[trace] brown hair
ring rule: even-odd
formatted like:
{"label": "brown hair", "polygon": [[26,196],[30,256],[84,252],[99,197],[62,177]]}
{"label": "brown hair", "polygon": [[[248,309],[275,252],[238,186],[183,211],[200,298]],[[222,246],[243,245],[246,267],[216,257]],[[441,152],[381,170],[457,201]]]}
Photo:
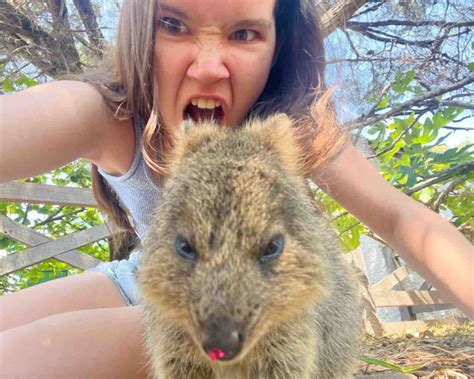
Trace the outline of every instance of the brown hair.
{"label": "brown hair", "polygon": [[[325,91],[323,76],[325,64],[323,40],[317,16],[315,2],[311,0],[277,0],[274,12],[276,27],[276,50],[268,81],[258,100],[249,112],[248,117],[265,117],[271,114],[282,112],[292,116],[295,120],[308,156],[308,161],[314,167],[336,155],[346,138],[337,125],[328,95],[322,96]],[[155,16],[158,5],[157,0],[124,0],[118,30],[117,46],[112,60],[104,61],[102,69],[86,80],[96,85],[116,117],[122,119],[141,119],[147,120],[143,135],[142,151],[146,162],[152,169],[166,175],[164,155],[172,148],[172,137],[170,132],[161,124],[157,104],[158,95],[152,72],[155,31]],[[115,223],[126,230],[133,230],[124,211],[120,206],[117,198],[97,171],[97,167],[93,166],[93,189],[99,203]]]}

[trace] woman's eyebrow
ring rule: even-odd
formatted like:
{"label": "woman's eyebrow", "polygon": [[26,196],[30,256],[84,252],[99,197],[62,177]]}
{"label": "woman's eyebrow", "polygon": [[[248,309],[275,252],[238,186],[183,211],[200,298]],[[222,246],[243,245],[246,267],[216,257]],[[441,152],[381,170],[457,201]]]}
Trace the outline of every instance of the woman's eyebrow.
{"label": "woman's eyebrow", "polygon": [[[247,19],[241,20],[235,23],[233,27],[237,29],[242,28],[259,28],[267,30],[271,29],[272,23],[265,19],[259,18],[254,19]],[[188,15],[185,11],[164,3],[159,2],[158,6],[158,10],[162,12],[167,12],[172,14],[180,18],[185,19],[189,19]]]}
{"label": "woman's eyebrow", "polygon": [[170,5],[166,4],[160,2],[158,5],[158,11],[164,13],[162,12],[167,12],[172,14],[176,16],[187,20],[188,16],[186,12],[180,9],[174,7]]}
{"label": "woman's eyebrow", "polygon": [[234,23],[234,28],[250,28],[254,27],[255,28],[259,28],[267,30],[271,29],[272,25],[272,23],[267,20],[259,18],[257,19],[246,19],[239,21],[235,24]]}

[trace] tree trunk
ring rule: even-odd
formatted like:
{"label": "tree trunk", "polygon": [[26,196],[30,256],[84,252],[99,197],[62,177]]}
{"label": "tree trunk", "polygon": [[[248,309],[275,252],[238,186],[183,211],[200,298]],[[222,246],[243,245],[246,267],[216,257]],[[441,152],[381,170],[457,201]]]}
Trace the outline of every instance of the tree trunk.
{"label": "tree trunk", "polygon": [[347,20],[353,16],[357,10],[365,4],[369,0],[340,0],[331,7],[322,15],[321,19],[321,23],[322,35],[327,36],[332,33],[335,29],[344,27]]}

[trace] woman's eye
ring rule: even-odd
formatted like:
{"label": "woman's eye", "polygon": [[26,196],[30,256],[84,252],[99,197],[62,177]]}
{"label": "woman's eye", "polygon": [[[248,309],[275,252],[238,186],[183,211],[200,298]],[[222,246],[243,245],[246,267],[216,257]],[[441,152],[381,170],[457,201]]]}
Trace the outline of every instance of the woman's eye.
{"label": "woman's eye", "polygon": [[257,38],[258,34],[258,33],[252,30],[248,29],[240,29],[242,30],[238,30],[231,34],[230,38],[233,40],[244,41],[248,42],[253,40]]}
{"label": "woman's eye", "polygon": [[284,240],[282,235],[279,234],[274,236],[262,251],[260,256],[259,259],[261,263],[264,263],[275,259],[280,256],[283,250],[284,246]]}
{"label": "woman's eye", "polygon": [[173,34],[181,34],[187,32],[187,28],[182,21],[179,20],[171,17],[164,17],[159,20],[159,27],[166,31],[167,32]]}
{"label": "woman's eye", "polygon": [[177,254],[185,259],[194,261],[197,259],[197,255],[196,251],[192,248],[188,241],[182,236],[177,236],[175,242],[175,246]]}

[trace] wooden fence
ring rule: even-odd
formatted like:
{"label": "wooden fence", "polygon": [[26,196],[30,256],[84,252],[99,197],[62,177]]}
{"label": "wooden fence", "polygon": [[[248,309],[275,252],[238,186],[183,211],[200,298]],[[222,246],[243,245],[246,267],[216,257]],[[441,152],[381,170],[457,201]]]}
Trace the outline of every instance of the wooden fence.
{"label": "wooden fence", "polygon": [[[424,329],[429,326],[442,323],[459,324],[468,322],[468,318],[456,316],[451,316],[430,320],[417,320],[417,314],[454,308],[454,306],[443,300],[437,290],[428,290],[432,287],[425,281],[419,290],[408,291],[395,289],[395,287],[400,287],[410,274],[410,270],[404,265],[399,267],[378,282],[373,284],[369,284],[366,268],[360,249],[356,249],[347,255],[347,258],[360,274],[361,288],[361,295],[364,308],[364,317],[365,331],[370,334],[404,334],[408,332],[417,331]],[[378,317],[376,310],[382,307],[402,308],[407,307],[410,320],[397,322],[381,322]]]}
{"label": "wooden fence", "polygon": [[[353,265],[358,268],[361,280],[365,285],[361,286],[365,313],[365,326],[367,332],[375,334],[388,333],[386,334],[402,333],[409,329],[425,328],[430,322],[416,320],[416,310],[427,310],[436,306],[436,310],[453,307],[444,302],[437,291],[428,290],[423,287],[416,291],[406,291],[394,290],[394,287],[403,282],[409,275],[409,271],[406,266],[401,266],[379,282],[372,285],[368,284],[366,268],[360,250],[356,250],[346,256]],[[109,225],[101,225],[54,240],[10,220],[4,215],[0,215],[0,233],[25,244],[31,247],[18,254],[13,254],[0,259],[0,275],[5,275],[48,259],[55,258],[78,268],[86,269],[96,266],[101,261],[75,249],[111,236],[118,230]],[[0,185],[0,201],[65,205],[83,207],[96,207],[97,205],[91,190],[86,189],[17,182],[11,182]],[[375,310],[379,307],[410,307],[413,320],[402,322],[380,323]]]}
{"label": "wooden fence", "polygon": [[[8,237],[21,242],[30,247],[18,254],[12,254],[0,259],[0,275],[5,275],[51,258],[57,259],[70,265],[84,270],[94,267],[103,261],[81,252],[76,249],[112,236],[117,230],[107,224],[96,226],[89,229],[73,233],[58,239],[52,239],[44,235],[12,221],[4,215],[0,215],[0,232]],[[0,201],[48,204],[64,205],[82,207],[98,207],[91,190],[87,189],[18,182],[11,182],[4,184],[0,184]]]}

